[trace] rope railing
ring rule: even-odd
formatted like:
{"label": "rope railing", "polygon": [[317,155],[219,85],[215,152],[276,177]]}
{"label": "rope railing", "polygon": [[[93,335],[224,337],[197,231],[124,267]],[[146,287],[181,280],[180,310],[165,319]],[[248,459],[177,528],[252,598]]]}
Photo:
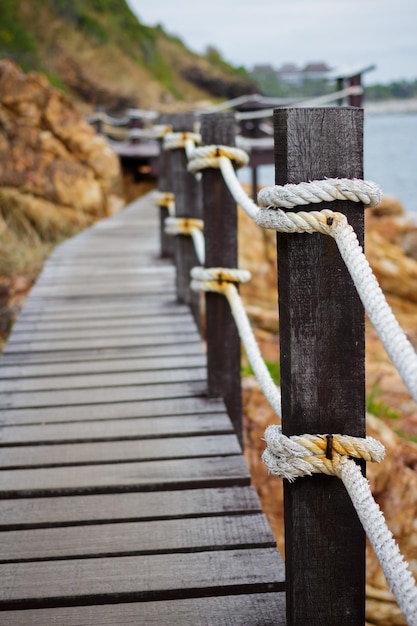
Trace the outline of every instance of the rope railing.
{"label": "rope railing", "polygon": [[[187,158],[189,171],[196,175],[206,169],[219,168],[226,185],[234,199],[258,226],[284,233],[319,233],[332,237],[335,241],[365,308],[388,353],[413,397],[417,402],[417,355],[390,309],[364,254],[353,229],[344,215],[326,208],[320,211],[283,212],[283,208],[288,209],[313,203],[332,202],[336,200],[359,202],[371,207],[379,203],[381,192],[375,183],[354,179],[327,179],[293,185],[267,187],[260,192],[257,204],[250,199],[236,175],[235,167],[246,165],[249,157],[242,149],[223,145],[196,146],[202,140],[198,134],[167,135],[164,142],[166,149],[184,148]],[[297,477],[319,472],[337,476],[342,480],[379,560],[387,580],[409,625],[417,626],[417,591],[413,577],[405,562],[378,506],[373,499],[368,483],[352,458],[360,458],[370,461],[381,461],[384,454],[383,446],[371,438],[351,438],[340,435],[304,435],[290,438],[283,436],[280,426],[270,426],[264,434],[267,447],[262,458],[271,473],[292,481]],[[223,294],[227,299],[249,362],[264,394],[279,418],[281,414],[281,394],[271,377],[262,356],[236,285],[250,279],[250,274],[241,270],[220,267],[214,268],[194,267],[191,272],[191,286],[193,290]],[[202,221],[169,217],[166,221],[166,233],[191,235],[201,266],[205,261],[205,248]]]}

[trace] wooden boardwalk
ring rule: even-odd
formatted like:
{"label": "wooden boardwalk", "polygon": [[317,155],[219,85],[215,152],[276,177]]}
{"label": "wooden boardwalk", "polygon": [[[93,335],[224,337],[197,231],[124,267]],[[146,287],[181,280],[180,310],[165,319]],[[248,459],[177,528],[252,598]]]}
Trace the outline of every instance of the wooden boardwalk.
{"label": "wooden boardwalk", "polygon": [[158,214],[149,194],[115,217],[98,224],[58,247],[47,263],[9,339],[0,362],[0,419],[1,423],[0,476],[0,622],[6,626],[102,625],[284,625],[284,569],[257,497],[222,400],[206,398],[205,361],[201,340],[189,310],[176,302],[174,267],[159,258]]}

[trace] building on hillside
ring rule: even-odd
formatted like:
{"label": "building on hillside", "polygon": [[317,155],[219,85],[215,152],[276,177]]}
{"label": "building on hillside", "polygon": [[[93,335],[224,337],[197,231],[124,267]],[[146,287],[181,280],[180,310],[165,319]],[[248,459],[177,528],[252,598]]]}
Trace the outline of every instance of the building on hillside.
{"label": "building on hillside", "polygon": [[284,63],[276,72],[277,80],[299,86],[301,86],[305,81],[310,80],[317,81],[326,79],[331,69],[325,62],[312,62],[307,64],[304,68],[300,68],[292,63]]}

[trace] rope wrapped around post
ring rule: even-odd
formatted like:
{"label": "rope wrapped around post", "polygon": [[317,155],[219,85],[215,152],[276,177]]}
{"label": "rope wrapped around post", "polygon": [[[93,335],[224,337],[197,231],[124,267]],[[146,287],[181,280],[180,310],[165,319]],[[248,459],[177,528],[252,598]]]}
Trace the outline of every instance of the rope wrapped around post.
{"label": "rope wrapped around post", "polygon": [[352,458],[362,458],[367,461],[380,462],[384,456],[384,446],[372,437],[364,439],[342,435],[305,435],[286,437],[282,432],[280,426],[272,425],[265,430],[265,438],[267,447],[262,456],[263,461],[271,473],[278,477],[285,478],[291,482],[300,477],[318,473],[337,476],[341,479],[350,497],[361,522],[377,556],[389,584],[406,619],[409,626],[417,626],[417,589],[413,576],[406,563],[378,505],[374,499],[368,482]]}
{"label": "rope wrapped around post", "polygon": [[167,209],[169,215],[174,217],[175,213],[175,195],[171,192],[159,192],[155,198],[155,205]]}
{"label": "rope wrapped around post", "polygon": [[[281,207],[292,207],[298,204],[306,204],[308,197],[313,202],[320,202],[333,195],[339,197],[344,194],[352,200],[356,197],[358,202],[366,202],[371,206],[378,204],[381,192],[375,183],[358,180],[338,179],[327,179],[298,185],[287,185],[280,187],[264,188],[258,195],[258,201],[262,208],[258,211],[255,222],[262,227],[288,233],[312,233],[317,232],[328,235],[334,238],[364,306],[388,353],[415,401],[417,401],[417,356],[412,345],[401,328],[391,309],[365,256],[354,231],[343,214],[326,209],[322,211],[300,212],[296,213],[284,212]],[[296,194],[300,186],[300,197]],[[333,191],[329,192],[330,184]]]}
{"label": "rope wrapped around post", "polygon": [[281,396],[280,391],[275,384],[266,366],[253,333],[251,326],[237,288],[237,283],[250,281],[251,275],[247,270],[242,270],[226,268],[212,268],[194,267],[191,272],[191,288],[197,291],[209,291],[223,294],[228,300],[232,314],[239,332],[240,338],[243,344],[250,364],[265,396],[278,417],[281,417]]}
{"label": "rope wrapped around post", "polygon": [[165,233],[171,235],[183,235],[192,237],[195,251],[198,261],[203,264],[205,261],[205,243],[203,231],[204,229],[204,223],[202,219],[183,217],[184,218],[171,217],[171,216],[165,219]]}

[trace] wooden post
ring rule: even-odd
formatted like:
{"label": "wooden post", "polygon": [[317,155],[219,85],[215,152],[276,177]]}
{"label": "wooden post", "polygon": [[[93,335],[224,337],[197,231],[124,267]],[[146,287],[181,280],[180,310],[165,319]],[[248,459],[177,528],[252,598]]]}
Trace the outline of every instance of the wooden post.
{"label": "wooden post", "polygon": [[[158,140],[160,150],[159,159],[159,164],[158,168],[159,172],[158,181],[158,190],[161,192],[173,193],[173,186],[171,172],[171,152],[163,149],[163,139]],[[168,216],[168,208],[165,206],[159,206],[160,228],[160,253],[162,258],[172,258],[174,254],[174,241],[172,236],[165,233],[165,220]],[[172,115],[166,114],[161,114],[159,120],[159,124],[168,125],[172,123]]]}
{"label": "wooden post", "polygon": [[[194,175],[188,172],[187,168],[188,162],[184,148],[171,150],[171,169],[172,191],[174,192],[176,217],[187,217],[202,218],[202,202],[201,185]],[[199,264],[191,237],[183,235],[176,235],[174,242],[174,253],[177,272],[177,297],[179,302],[184,302],[190,306],[196,323],[200,328],[200,308],[199,304],[200,294],[190,289],[190,272],[193,267]],[[173,132],[193,131],[195,119],[193,112],[185,114],[178,114],[172,117]]]}
{"label": "wooden post", "polygon": [[[364,313],[361,303],[333,239],[321,234],[278,234],[278,272],[283,432],[287,435],[310,433],[328,434],[339,433],[363,437],[365,432]],[[365,623],[364,599],[365,593],[365,534],[343,485],[339,479],[321,474],[284,483],[287,620],[288,626],[359,626]],[[362,157],[363,111],[355,107],[277,109],[274,116],[276,184],[295,183],[328,177],[363,178]],[[363,206],[346,200],[301,207],[297,210],[320,210],[326,207],[345,214],[363,242]]]}
{"label": "wooden post", "polygon": [[[229,414],[240,442],[242,443],[242,414],[240,360],[240,339],[227,300],[222,294],[206,293],[206,325],[208,384],[208,394],[213,397],[223,397]],[[205,169],[203,173],[203,211],[205,228],[206,254],[206,267],[221,267],[236,268],[238,263],[237,236],[237,207],[225,184],[220,169]],[[203,116],[201,125],[202,143],[206,145],[213,144],[235,146],[235,125],[233,113],[218,113]]]}
{"label": "wooden post", "polygon": [[[349,105],[352,106],[357,107],[361,107],[362,105],[362,94],[355,94],[357,95],[353,95],[349,96]],[[361,74],[359,73],[360,74],[350,77],[349,82],[349,86],[361,86]]]}

